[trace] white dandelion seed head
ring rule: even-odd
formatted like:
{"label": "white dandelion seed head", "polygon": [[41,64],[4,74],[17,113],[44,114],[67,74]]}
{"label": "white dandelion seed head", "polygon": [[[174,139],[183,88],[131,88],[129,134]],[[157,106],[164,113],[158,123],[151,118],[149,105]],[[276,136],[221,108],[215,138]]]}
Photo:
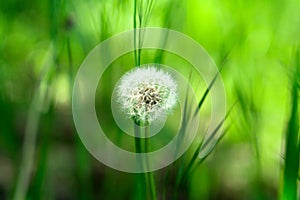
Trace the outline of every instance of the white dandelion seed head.
{"label": "white dandelion seed head", "polygon": [[118,83],[117,90],[117,102],[120,103],[121,108],[124,113],[135,120],[135,122],[147,124],[159,119],[172,111],[176,104],[177,100],[177,84],[171,75],[167,72],[161,69],[157,69],[156,67],[152,66],[145,67],[138,67],[130,71],[123,75]]}

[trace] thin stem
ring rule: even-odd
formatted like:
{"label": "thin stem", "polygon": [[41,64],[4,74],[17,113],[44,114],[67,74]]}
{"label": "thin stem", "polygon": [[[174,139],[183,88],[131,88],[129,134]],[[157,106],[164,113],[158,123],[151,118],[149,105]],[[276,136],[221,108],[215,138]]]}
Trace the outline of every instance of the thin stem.
{"label": "thin stem", "polygon": [[46,91],[43,91],[42,84],[50,85],[51,80],[46,76],[49,75],[53,69],[50,61],[53,57],[51,56],[55,55],[53,46],[50,45],[47,56],[44,62],[42,71],[41,76],[31,103],[28,112],[26,127],[24,135],[24,140],[22,150],[22,158],[20,167],[20,171],[17,180],[16,187],[13,199],[16,200],[22,199],[26,199],[26,194],[29,186],[30,178],[34,161],[36,143],[38,132],[38,126],[40,121],[41,113],[44,108],[45,101],[47,97],[49,87],[47,87]]}
{"label": "thin stem", "polygon": [[37,105],[36,100],[34,100],[31,105],[29,111],[28,117],[28,121],[26,127],[24,138],[24,141],[22,153],[22,159],[21,168],[17,183],[16,190],[14,195],[14,199],[16,200],[21,199],[25,199],[29,184],[31,171],[32,169],[35,150],[37,133],[40,116],[39,112],[35,109],[36,103]]}
{"label": "thin stem", "polygon": [[140,127],[135,121],[134,125],[135,141],[135,149],[136,153],[141,153],[142,150],[141,149],[140,133]]}
{"label": "thin stem", "polygon": [[[156,190],[154,176],[152,172],[147,172],[148,182],[149,187],[150,191],[150,195],[152,200],[156,199]],[[150,149],[150,139],[148,138],[149,134],[149,126],[147,126],[144,128],[145,132],[145,153],[147,153],[151,150]],[[146,159],[146,165],[148,171],[149,169],[149,165],[150,167],[149,163],[148,154],[147,154]]]}
{"label": "thin stem", "polygon": [[[139,124],[136,123],[138,122],[134,122],[134,128],[135,140],[135,144],[136,160],[137,168],[142,169],[143,169],[143,161],[141,157],[138,155],[140,155],[142,151],[140,135],[140,128]],[[144,175],[142,173],[138,173],[137,176],[137,191],[138,199],[144,199],[146,192],[146,186],[145,188],[146,179],[144,179]]]}
{"label": "thin stem", "polygon": [[136,31],[137,25],[137,18],[136,20],[137,14],[137,0],[134,0],[134,9],[133,20],[134,36],[134,57],[135,65],[138,66],[138,61],[137,56],[138,58],[137,43],[137,29]]}

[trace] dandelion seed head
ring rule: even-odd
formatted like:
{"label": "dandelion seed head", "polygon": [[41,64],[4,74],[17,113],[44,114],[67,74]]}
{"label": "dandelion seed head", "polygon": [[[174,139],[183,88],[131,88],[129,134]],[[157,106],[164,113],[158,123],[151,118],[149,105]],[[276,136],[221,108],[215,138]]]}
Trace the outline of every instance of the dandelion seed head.
{"label": "dandelion seed head", "polygon": [[177,100],[177,84],[171,75],[167,72],[161,69],[157,69],[156,67],[152,66],[146,67],[139,67],[132,70],[123,75],[118,83],[117,88],[117,100],[120,105],[123,112],[129,117],[133,118],[136,122],[149,123],[159,119],[172,111],[176,104]]}

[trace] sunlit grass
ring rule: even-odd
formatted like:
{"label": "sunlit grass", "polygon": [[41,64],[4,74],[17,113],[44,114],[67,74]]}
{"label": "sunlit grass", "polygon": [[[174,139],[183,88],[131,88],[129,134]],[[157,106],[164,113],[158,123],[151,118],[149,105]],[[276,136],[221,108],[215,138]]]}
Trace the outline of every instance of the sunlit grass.
{"label": "sunlit grass", "polygon": [[[267,198],[296,199],[299,191],[299,110],[298,106],[299,76],[299,55],[293,52],[292,47],[300,40],[299,17],[300,4],[297,0],[277,1],[197,1],[193,0],[177,1],[166,0],[160,1],[123,0],[105,1],[88,0],[60,1],[56,0],[42,1],[28,0],[22,3],[13,0],[0,2],[0,192],[0,199],[56,199],[60,198],[79,199],[141,199],[151,196],[146,181],[154,179],[157,199],[180,198],[211,199],[229,198],[234,199],[248,199]],[[128,30],[148,26],[155,26],[169,28],[183,32],[201,44],[208,52],[219,67],[226,56],[226,61],[221,73],[226,88],[227,100],[227,107],[235,106],[224,124],[222,139],[202,162],[198,155],[204,142],[201,133],[205,132],[205,126],[210,117],[210,95],[202,81],[190,80],[192,86],[197,89],[197,96],[200,100],[203,94],[207,99],[201,103],[200,118],[202,123],[197,139],[185,155],[169,167],[155,172],[148,177],[123,173],[112,170],[98,162],[88,153],[78,137],[73,124],[70,103],[74,77],[82,61],[98,43],[117,33]],[[160,51],[152,52],[142,52],[137,48],[142,46],[142,33],[136,32],[136,49],[132,54],[116,63],[128,69],[149,62],[170,63],[188,79],[191,67],[184,61]],[[112,130],[112,135],[108,137],[123,147],[134,150],[134,141],[129,142],[109,119],[105,119],[105,128]],[[113,83],[121,74],[114,65],[113,70],[107,72],[104,80]],[[97,108],[105,106],[100,102],[109,102],[110,97],[105,96],[110,93],[99,88],[104,96],[95,99]],[[164,144],[167,135],[160,144],[148,145],[157,148]],[[168,124],[170,131],[178,128]]]}
{"label": "sunlit grass", "polygon": [[298,105],[299,97],[298,93],[299,89],[300,65],[300,55],[299,48],[297,48],[292,63],[291,86],[291,102],[290,115],[286,130],[285,138],[284,155],[284,162],[282,184],[282,190],[280,199],[286,200],[291,199],[296,199],[299,197],[297,193],[298,189],[298,180],[299,168],[300,144],[299,121],[299,110]]}

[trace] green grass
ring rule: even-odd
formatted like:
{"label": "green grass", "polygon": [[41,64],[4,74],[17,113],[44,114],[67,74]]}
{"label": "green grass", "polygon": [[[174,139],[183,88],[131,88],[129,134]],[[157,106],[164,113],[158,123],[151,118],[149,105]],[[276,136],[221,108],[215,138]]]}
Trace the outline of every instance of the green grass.
{"label": "green grass", "polygon": [[287,125],[285,137],[285,145],[283,174],[282,185],[282,191],[280,199],[285,200],[296,199],[300,196],[297,195],[298,185],[299,180],[298,179],[299,167],[300,145],[299,120],[299,113],[298,102],[299,98],[298,94],[299,88],[300,66],[300,55],[299,48],[297,48],[292,65],[293,72],[291,78],[291,100],[290,117]]}
{"label": "green grass", "polygon": [[[299,74],[300,62],[299,47],[293,48],[300,40],[299,18],[300,2],[296,0],[278,1],[236,1],[230,0],[225,2],[206,0],[202,1],[190,0],[184,1],[124,0],[84,1],[80,0],[64,1],[10,0],[0,2],[0,182],[0,199],[170,199],[175,197],[179,199],[278,199],[288,200],[299,198],[299,156],[300,142],[299,136]],[[154,62],[171,65],[183,74],[195,90],[198,98],[198,108],[189,108],[185,105],[183,125],[196,115],[200,115],[200,124],[196,139],[187,152],[174,163],[166,168],[151,173],[141,174],[130,174],[116,171],[105,166],[92,157],[81,142],[74,126],[71,109],[71,94],[75,75],[85,57],[100,42],[116,34],[136,27],[134,39],[135,50],[130,54],[124,56],[111,65],[112,70],[107,70],[97,93],[103,95],[94,99],[97,112],[105,111],[107,116],[98,119],[111,132],[108,137],[115,143],[127,150],[139,152],[155,150],[167,144],[178,126],[168,122],[164,130],[165,135],[146,140],[130,138],[116,127],[107,105],[110,105],[111,93],[115,83],[124,71],[148,62]],[[235,106],[227,117],[216,127],[211,137],[205,137],[204,133],[210,120],[210,89],[215,81],[206,86],[202,80],[196,80],[190,65],[182,59],[163,51],[142,50],[144,33],[139,29],[145,27],[160,27],[173,29],[182,32],[201,44],[219,67],[226,91],[228,109]],[[200,159],[199,154],[207,147],[211,149]],[[182,126],[181,134],[189,134],[186,127]],[[186,102],[189,102],[190,95],[186,95]]]}

